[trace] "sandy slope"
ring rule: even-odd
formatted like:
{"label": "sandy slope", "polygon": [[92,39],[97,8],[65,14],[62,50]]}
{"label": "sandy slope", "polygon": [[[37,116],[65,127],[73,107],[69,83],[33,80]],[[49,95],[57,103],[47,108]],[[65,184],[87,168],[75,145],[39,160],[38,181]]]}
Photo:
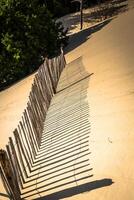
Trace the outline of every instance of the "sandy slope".
{"label": "sandy slope", "polygon": [[[8,138],[12,136],[13,135],[12,133],[17,126],[20,119],[21,119],[22,113],[24,110],[26,106],[28,100],[29,92],[31,88],[31,85],[33,81],[34,75],[32,75],[28,77],[19,82],[13,86],[1,92],[0,93],[0,148],[4,148],[5,150],[5,146],[8,142]],[[2,195],[1,194],[6,193],[0,180],[0,200],[8,199],[7,198]]]}
{"label": "sandy slope", "polygon": [[[134,200],[134,194],[133,188],[134,184],[134,152],[133,141],[134,137],[133,133],[134,129],[134,87],[134,53],[134,37],[133,39],[134,31],[134,10],[132,10],[105,24],[105,23],[95,29],[90,30],[86,30],[73,36],[72,47],[70,47],[71,51],[66,55],[67,63],[83,55],[83,64],[90,73],[94,73],[90,81],[88,91],[88,98],[90,109],[89,111],[91,116],[89,119],[91,122],[91,137],[90,144],[92,153],[91,162],[92,163],[94,176],[91,181],[107,178],[112,179],[113,183],[110,187],[105,187],[71,197],[69,198],[71,199],[109,200],[113,199],[116,200]],[[22,112],[26,105],[27,99],[33,78],[33,75],[18,84],[0,93],[0,122],[1,138],[0,143],[2,148],[6,144],[11,133],[18,123]],[[0,196],[0,200],[5,198]]]}
{"label": "sandy slope", "polygon": [[[134,193],[133,189],[134,183],[134,147],[133,143],[134,139],[134,65],[134,37],[133,39],[134,31],[134,10],[131,10],[115,19],[102,29],[95,33],[88,36],[88,34],[83,32],[83,36],[86,36],[84,43],[66,55],[68,63],[81,55],[83,56],[83,62],[86,68],[90,73],[94,73],[90,81],[88,91],[88,98],[90,109],[89,111],[91,116],[89,119],[91,122],[91,138],[90,143],[92,154],[91,163],[93,166],[94,175],[93,180],[100,180],[104,178],[110,178],[114,182],[111,186],[98,189],[72,197],[69,199],[112,200],[110,199],[119,200],[121,199],[126,200],[134,200]],[[76,42],[80,40],[76,37]],[[82,37],[81,33],[80,37]]]}
{"label": "sandy slope", "polygon": [[32,75],[25,79],[24,79],[13,86],[0,93],[0,128],[1,132],[0,141],[0,147],[3,148],[7,144],[8,138],[8,137],[12,135],[12,132],[16,126],[17,126],[20,119],[23,111],[26,106],[28,99],[29,92],[31,88],[31,86],[33,79],[34,75]]}

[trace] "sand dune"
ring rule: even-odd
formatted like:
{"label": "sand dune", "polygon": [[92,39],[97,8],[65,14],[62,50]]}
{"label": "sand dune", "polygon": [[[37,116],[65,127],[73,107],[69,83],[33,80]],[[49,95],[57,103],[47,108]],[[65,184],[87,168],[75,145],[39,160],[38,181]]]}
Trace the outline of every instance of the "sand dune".
{"label": "sand dune", "polygon": [[[112,180],[113,184],[109,186],[96,188],[91,185],[92,187],[86,188],[88,192],[84,193],[84,190],[81,190],[75,195],[68,197],[68,199],[99,200],[134,200],[134,193],[133,189],[134,183],[134,147],[133,143],[134,139],[134,88],[134,37],[134,10],[131,10],[113,19],[101,23],[93,27],[74,34],[70,39],[70,45],[68,48],[68,52],[66,55],[66,59],[68,63],[81,56],[83,64],[88,72],[93,74],[89,81],[88,94],[89,112],[90,116],[89,119],[91,126],[90,148],[92,153],[90,156],[90,161],[92,165],[94,175],[91,179],[91,183],[97,180]],[[33,76],[31,76],[10,88],[0,93],[0,122],[1,138],[0,142],[2,149],[8,141],[8,137],[12,135],[12,132],[17,125],[23,111],[26,105],[28,96],[31,86],[33,80]],[[5,193],[1,185],[0,187],[0,193]],[[4,200],[4,196],[0,196],[0,200]]]}
{"label": "sand dune", "polygon": [[[134,93],[134,45],[134,37],[133,39],[134,31],[134,10],[131,10],[115,19],[110,22],[100,30],[95,33],[90,35],[86,35],[85,41],[66,55],[67,62],[69,62],[82,55],[83,57],[83,62],[85,67],[89,73],[94,73],[90,81],[88,91],[88,98],[90,110],[89,109],[90,116],[89,121],[91,121],[91,131],[90,146],[92,154],[90,158],[94,174],[93,180],[100,180],[104,178],[108,178],[112,179],[113,183],[110,187],[104,187],[85,193],[74,196],[68,199],[87,199],[94,200],[98,199],[105,200],[112,200],[110,199],[119,200],[121,199],[126,200],[134,200],[134,194],[133,188],[134,184],[134,149],[133,145],[134,137]],[[76,34],[77,41],[79,41]]]}

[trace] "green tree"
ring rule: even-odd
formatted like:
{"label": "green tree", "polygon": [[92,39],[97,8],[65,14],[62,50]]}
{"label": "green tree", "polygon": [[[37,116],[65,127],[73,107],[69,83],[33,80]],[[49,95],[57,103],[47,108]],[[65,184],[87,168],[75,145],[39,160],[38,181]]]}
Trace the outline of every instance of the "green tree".
{"label": "green tree", "polygon": [[34,71],[43,61],[45,57],[52,57],[58,54],[60,50],[61,45],[65,45],[67,40],[66,37],[66,32],[63,27],[61,23],[57,23],[51,14],[46,7],[45,1],[35,0],[26,0],[28,1],[20,0],[0,0],[0,25],[1,29],[0,34],[0,89],[7,85]]}

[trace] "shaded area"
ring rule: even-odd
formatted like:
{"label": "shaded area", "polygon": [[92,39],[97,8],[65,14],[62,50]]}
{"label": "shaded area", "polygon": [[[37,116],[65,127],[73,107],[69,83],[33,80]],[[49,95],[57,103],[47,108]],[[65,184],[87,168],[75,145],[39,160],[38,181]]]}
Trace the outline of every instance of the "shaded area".
{"label": "shaded area", "polygon": [[113,183],[112,179],[105,178],[105,179],[98,180],[78,186],[63,190],[64,191],[57,192],[50,195],[44,196],[46,197],[37,198],[37,200],[58,200],[63,198],[70,197],[74,195],[80,194],[81,193],[88,192],[92,190],[98,189],[104,187],[112,185],[114,182]]}
{"label": "shaded area", "polygon": [[69,39],[69,44],[65,49],[65,53],[69,53],[67,52],[71,51],[79,46],[83,43],[87,41],[91,36],[94,33],[101,30],[101,29],[112,21],[112,19],[107,19],[109,20],[106,20],[94,26],[87,29],[81,31],[70,36]]}

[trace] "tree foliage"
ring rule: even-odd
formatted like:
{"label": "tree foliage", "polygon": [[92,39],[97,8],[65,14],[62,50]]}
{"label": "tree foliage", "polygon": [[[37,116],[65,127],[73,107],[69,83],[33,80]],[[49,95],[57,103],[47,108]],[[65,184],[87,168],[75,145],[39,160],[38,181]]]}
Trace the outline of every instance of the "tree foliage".
{"label": "tree foliage", "polygon": [[0,34],[0,89],[7,85],[34,71],[43,61],[45,56],[52,57],[59,53],[60,47],[66,43],[66,30],[65,32],[61,23],[57,23],[50,12],[47,8],[45,1],[37,0],[26,0],[28,1],[20,0],[0,0],[0,25],[1,29]]}
{"label": "tree foliage", "polygon": [[[41,1],[45,1],[46,7],[47,5],[48,10],[50,10],[50,12],[54,14],[55,17],[60,17],[71,12],[75,12],[79,10],[80,8],[80,3],[78,1],[80,0],[43,0]],[[90,6],[92,6],[96,4],[98,4],[109,0],[83,0],[83,7],[86,8]]]}

